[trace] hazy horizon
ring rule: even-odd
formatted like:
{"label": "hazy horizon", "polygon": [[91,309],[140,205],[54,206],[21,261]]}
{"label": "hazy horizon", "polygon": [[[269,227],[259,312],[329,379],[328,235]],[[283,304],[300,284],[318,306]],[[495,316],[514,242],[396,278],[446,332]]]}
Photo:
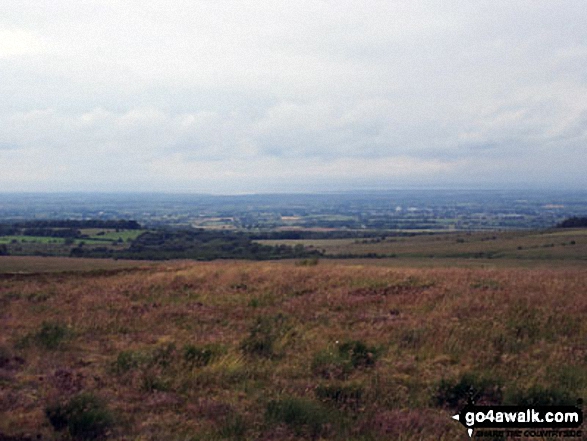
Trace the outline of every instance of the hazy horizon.
{"label": "hazy horizon", "polygon": [[272,191],[230,192],[223,193],[210,191],[209,192],[152,190],[114,190],[110,191],[90,190],[64,190],[30,191],[26,190],[16,191],[4,191],[0,189],[0,194],[5,196],[14,195],[99,195],[106,196],[110,195],[117,196],[131,195],[190,196],[225,196],[229,197],[233,196],[300,195],[357,194],[387,194],[395,192],[411,192],[415,193],[422,192],[452,192],[463,193],[467,192],[476,193],[490,192],[535,194],[554,193],[568,194],[572,193],[587,194],[587,189],[579,188],[553,187],[509,187],[496,187],[492,188],[488,187],[481,188],[461,187],[421,187],[370,188],[329,190]]}
{"label": "hazy horizon", "polygon": [[454,0],[435,5],[425,1],[363,2],[300,1],[292,5],[258,0],[245,3],[229,0],[219,2],[179,0],[170,5],[151,0],[118,2],[59,0],[49,3],[26,0],[4,0],[0,7],[0,192],[118,192],[220,194],[294,193],[344,191],[384,191],[391,188],[496,189],[570,190],[587,187],[587,32],[587,11],[582,1],[552,2],[543,0],[462,2]]}

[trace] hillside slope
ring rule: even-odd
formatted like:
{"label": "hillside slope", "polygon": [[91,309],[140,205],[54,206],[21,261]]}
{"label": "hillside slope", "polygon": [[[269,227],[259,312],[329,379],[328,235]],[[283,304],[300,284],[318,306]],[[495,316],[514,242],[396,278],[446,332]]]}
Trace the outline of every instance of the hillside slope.
{"label": "hillside slope", "polygon": [[[211,263],[170,263],[139,269],[113,272],[23,275],[4,275],[0,282],[0,434],[25,439],[39,435],[44,439],[58,439],[67,432],[76,439],[95,438],[154,440],[241,439],[468,440],[463,427],[449,418],[464,402],[468,388],[474,389],[481,403],[545,402],[574,404],[577,398],[587,396],[587,325],[584,319],[587,314],[587,269],[534,270],[516,269],[398,269],[353,265],[319,264],[215,262]],[[76,422],[76,407],[95,412],[94,424]]]}

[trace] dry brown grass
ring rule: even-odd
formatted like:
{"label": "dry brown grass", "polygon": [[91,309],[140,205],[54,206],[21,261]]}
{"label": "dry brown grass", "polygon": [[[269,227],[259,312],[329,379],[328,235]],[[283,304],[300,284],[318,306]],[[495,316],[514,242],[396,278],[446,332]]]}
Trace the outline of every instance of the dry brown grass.
{"label": "dry brown grass", "polygon": [[[486,401],[512,401],[540,387],[555,397],[579,398],[587,393],[587,324],[586,269],[540,269],[395,268],[332,264],[303,267],[288,263],[177,263],[104,274],[77,273],[11,277],[0,280],[0,435],[40,435],[48,439],[58,439],[43,412],[48,403],[70,398],[84,391],[102,397],[117,416],[110,435],[114,439],[160,440],[231,439],[290,439],[305,438],[381,440],[386,439],[468,439],[460,426],[448,417],[454,413],[442,389],[470,376]],[[361,341],[372,349],[373,364],[351,366],[337,348],[347,341]],[[292,424],[264,416],[271,402],[292,407],[298,415]],[[62,335],[43,335],[50,325],[64,331]],[[56,345],[47,344],[47,337],[58,340]],[[262,339],[262,351],[252,344]]]}
{"label": "dry brown grass", "polygon": [[30,273],[76,271],[110,270],[149,266],[149,263],[144,261],[103,259],[59,257],[23,256],[0,256],[0,274],[15,274]]}
{"label": "dry brown grass", "polygon": [[550,265],[553,261],[560,260],[567,262],[577,261],[584,265],[587,260],[587,237],[585,229],[560,229],[556,230],[505,232],[459,232],[428,234],[423,234],[412,237],[388,237],[384,240],[376,238],[370,239],[335,239],[313,240],[266,240],[258,242],[269,245],[277,245],[284,244],[292,246],[301,244],[325,251],[326,255],[340,255],[363,256],[368,254],[393,255],[401,259],[452,259],[452,263],[462,264],[457,259],[505,259],[517,265],[529,262],[539,263],[543,261]]}

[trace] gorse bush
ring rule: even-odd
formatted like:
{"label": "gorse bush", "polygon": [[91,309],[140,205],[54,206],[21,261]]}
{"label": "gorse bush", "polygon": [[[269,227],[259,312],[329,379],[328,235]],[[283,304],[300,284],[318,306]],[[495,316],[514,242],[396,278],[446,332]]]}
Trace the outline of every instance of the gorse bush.
{"label": "gorse bush", "polygon": [[151,354],[150,364],[163,368],[167,368],[171,366],[177,358],[177,352],[176,347],[174,343],[169,343],[156,347]]}
{"label": "gorse bush", "polygon": [[572,405],[576,404],[577,396],[573,396],[571,392],[562,387],[535,385],[526,390],[516,389],[506,395],[505,399],[508,404],[524,406],[560,405]]}
{"label": "gorse bush", "polygon": [[267,423],[285,424],[298,436],[306,435],[315,438],[325,434],[333,419],[331,414],[324,408],[316,402],[306,399],[290,397],[272,401],[267,404],[265,416]]}
{"label": "gorse bush", "polygon": [[218,349],[211,346],[200,347],[193,345],[185,345],[183,349],[183,358],[186,363],[192,366],[202,367],[208,365],[212,359],[217,353]]}
{"label": "gorse bush", "polygon": [[364,388],[362,385],[352,384],[348,385],[342,384],[331,384],[329,385],[319,385],[315,390],[315,395],[321,402],[332,405],[340,409],[356,411],[361,405],[364,394]]}
{"label": "gorse bush", "polygon": [[39,303],[47,301],[51,296],[51,294],[46,292],[34,292],[36,293],[32,293],[27,296],[27,300],[33,303]]}
{"label": "gorse bush", "polygon": [[339,352],[340,356],[349,360],[353,368],[369,367],[374,365],[379,355],[379,349],[372,346],[368,346],[364,343],[360,341],[348,341],[350,342],[345,342],[339,345]]}
{"label": "gorse bush", "polygon": [[171,342],[149,348],[121,351],[112,363],[110,369],[113,374],[120,376],[126,376],[125,380],[132,384],[139,390],[143,392],[168,391],[178,386],[177,378],[188,378],[192,369],[201,368],[211,363],[214,358],[223,353],[224,347],[217,345],[210,345],[198,346],[191,344],[186,344],[179,350],[175,343]]}
{"label": "gorse bush", "polygon": [[142,373],[140,386],[140,390],[144,392],[167,391],[170,389],[171,383],[171,379],[161,376],[160,373],[153,369],[147,369]]}
{"label": "gorse bush", "polygon": [[273,358],[279,355],[275,350],[275,342],[284,334],[286,329],[285,325],[286,319],[283,314],[279,314],[274,317],[265,317],[267,316],[258,317],[251,329],[249,335],[241,344],[241,348],[246,354],[256,356],[268,358]]}
{"label": "gorse bush", "polygon": [[192,365],[203,366],[207,364],[212,358],[215,349],[211,346],[202,348],[192,345],[185,345],[182,351],[179,351],[174,343],[169,343],[157,346],[152,349],[136,350],[128,350],[120,352],[113,364],[112,368],[115,373],[121,374],[134,369],[143,368],[158,368],[163,370],[167,370],[180,364],[181,360]]}
{"label": "gorse bush", "polygon": [[33,341],[36,345],[49,350],[57,349],[62,346],[63,342],[69,335],[68,329],[63,325],[59,323],[49,322],[43,322],[38,332],[31,336]]}
{"label": "gorse bush", "polygon": [[67,403],[57,403],[47,406],[45,410],[45,414],[51,424],[56,431],[60,431],[67,428],[70,435],[74,440],[93,440],[105,438],[108,432],[114,426],[114,418],[105,404],[103,400],[90,393],[83,393],[72,398]]}
{"label": "gorse bush", "polygon": [[464,406],[469,399],[479,403],[482,402],[486,404],[501,404],[502,400],[502,388],[500,384],[497,384],[471,373],[468,373],[455,380],[443,379],[439,383],[434,396],[434,401],[436,405],[445,407],[456,408]]}
{"label": "gorse bush", "polygon": [[505,323],[511,335],[521,343],[527,344],[535,342],[541,335],[544,332],[542,318],[539,309],[534,305],[519,300],[518,302],[510,306]]}
{"label": "gorse bush", "polygon": [[238,440],[242,440],[246,439],[246,434],[248,429],[245,418],[244,418],[239,414],[233,412],[229,412],[229,414],[225,417],[223,422],[218,431],[219,436],[224,439]]}
{"label": "gorse bush", "polygon": [[374,366],[381,352],[379,348],[367,345],[360,341],[348,341],[339,344],[335,350],[323,350],[314,355],[311,365],[312,372],[315,374],[327,379],[346,379],[353,370],[361,368],[366,368]]}
{"label": "gorse bush", "polygon": [[398,344],[400,348],[405,349],[417,349],[421,347],[425,343],[426,335],[425,330],[421,329],[407,329],[402,332],[399,338]]}
{"label": "gorse bush", "polygon": [[311,365],[311,369],[314,374],[326,379],[346,379],[353,369],[351,363],[345,358],[340,355],[338,351],[335,352],[330,350],[323,350],[314,355]]}
{"label": "gorse bush", "polygon": [[115,361],[113,365],[113,369],[116,374],[121,374],[130,370],[138,368],[145,360],[145,356],[140,352],[128,350],[120,352]]}
{"label": "gorse bush", "polygon": [[470,284],[470,288],[485,290],[497,290],[501,288],[501,284],[497,281],[492,279],[482,279]]}
{"label": "gorse bush", "polygon": [[319,261],[318,257],[311,257],[313,258],[303,259],[296,262],[296,266],[314,266],[318,265]]}
{"label": "gorse bush", "polygon": [[8,348],[4,346],[0,346],[0,368],[1,368],[9,364],[11,357],[11,353]]}

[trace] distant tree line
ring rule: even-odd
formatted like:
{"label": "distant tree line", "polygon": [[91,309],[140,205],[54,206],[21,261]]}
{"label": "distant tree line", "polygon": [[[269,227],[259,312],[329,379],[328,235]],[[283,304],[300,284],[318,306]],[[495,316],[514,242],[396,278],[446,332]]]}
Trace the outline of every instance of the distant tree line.
{"label": "distant tree line", "polygon": [[71,250],[71,257],[104,257],[126,259],[160,260],[175,259],[194,259],[199,260],[232,259],[265,260],[272,259],[317,257],[323,254],[317,250],[308,250],[301,245],[297,245],[293,247],[284,245],[276,246],[262,245],[253,241],[249,236],[243,233],[196,230],[174,230],[166,229],[146,232],[135,239],[127,249],[119,250],[102,247],[92,247],[78,246]]}
{"label": "distant tree line", "polygon": [[141,225],[137,221],[131,220],[101,220],[92,219],[88,220],[40,220],[28,221],[12,224],[15,228],[58,228],[81,229],[89,228],[112,229],[117,229],[134,230],[141,229]]}
{"label": "distant tree line", "polygon": [[571,217],[557,224],[557,228],[576,228],[587,227],[587,217]]}
{"label": "distant tree line", "polygon": [[20,231],[19,235],[30,236],[50,237],[65,238],[77,238],[82,236],[81,232],[77,229],[73,228],[50,228],[36,227],[34,228],[25,228]]}
{"label": "distant tree line", "polygon": [[11,224],[0,224],[0,236],[7,236],[16,235],[20,233],[21,229]]}
{"label": "distant tree line", "polygon": [[133,220],[36,220],[7,224],[0,224],[0,236],[22,235],[27,236],[53,237],[62,238],[80,238],[85,236],[79,231],[86,228],[126,230],[136,230],[141,228],[140,224]]}

